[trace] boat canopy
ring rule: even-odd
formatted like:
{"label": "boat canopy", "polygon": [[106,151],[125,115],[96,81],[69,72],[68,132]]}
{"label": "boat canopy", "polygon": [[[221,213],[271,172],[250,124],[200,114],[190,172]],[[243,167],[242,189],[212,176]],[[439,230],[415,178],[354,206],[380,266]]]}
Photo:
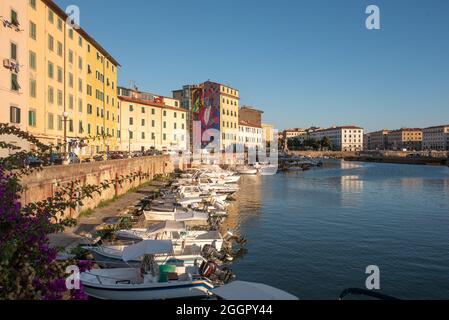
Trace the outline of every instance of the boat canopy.
{"label": "boat canopy", "polygon": [[171,240],[145,240],[136,244],[125,247],[123,251],[122,258],[125,262],[133,260],[141,257],[145,255],[156,254],[173,254],[173,245]]}
{"label": "boat canopy", "polygon": [[164,232],[180,232],[185,231],[186,227],[184,222],[172,221],[164,221],[164,222],[153,225],[148,228],[148,233],[146,233],[150,236],[158,234]]}
{"label": "boat canopy", "polygon": [[297,297],[279,289],[263,284],[259,283],[240,281],[234,281],[230,283],[211,290],[211,292],[217,296],[226,300],[298,300]]}
{"label": "boat canopy", "polygon": [[198,212],[178,212],[174,214],[174,220],[178,222],[188,221],[197,220],[207,221],[209,217],[209,215],[208,213]]}

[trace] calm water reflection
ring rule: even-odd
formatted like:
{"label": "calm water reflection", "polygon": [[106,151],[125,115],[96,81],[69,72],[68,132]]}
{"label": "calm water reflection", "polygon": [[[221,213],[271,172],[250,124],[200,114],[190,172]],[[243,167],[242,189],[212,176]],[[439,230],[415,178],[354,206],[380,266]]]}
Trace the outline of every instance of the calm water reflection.
{"label": "calm water reflection", "polygon": [[241,184],[242,189],[232,209],[226,227],[237,228],[248,238],[248,254],[234,263],[233,268],[239,279],[264,282],[282,288],[304,299],[336,299],[342,289],[349,287],[364,287],[366,266],[374,264],[380,266],[382,292],[402,298],[428,299],[433,298],[449,299],[449,168],[437,167],[339,162],[328,162],[324,168],[300,173],[283,173],[271,176],[243,177]]}

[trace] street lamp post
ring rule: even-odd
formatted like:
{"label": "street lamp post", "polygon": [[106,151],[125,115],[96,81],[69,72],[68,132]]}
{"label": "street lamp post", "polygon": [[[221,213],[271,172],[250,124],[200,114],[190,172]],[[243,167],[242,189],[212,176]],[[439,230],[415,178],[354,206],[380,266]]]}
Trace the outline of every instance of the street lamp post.
{"label": "street lamp post", "polygon": [[66,110],[64,113],[63,111],[63,115],[64,129],[63,127],[64,133],[64,153],[66,153],[68,152],[67,135],[67,123],[69,114]]}
{"label": "street lamp post", "polygon": [[131,137],[132,131],[129,127],[128,131],[129,143],[129,148],[128,146],[129,152],[129,156],[131,156]]}

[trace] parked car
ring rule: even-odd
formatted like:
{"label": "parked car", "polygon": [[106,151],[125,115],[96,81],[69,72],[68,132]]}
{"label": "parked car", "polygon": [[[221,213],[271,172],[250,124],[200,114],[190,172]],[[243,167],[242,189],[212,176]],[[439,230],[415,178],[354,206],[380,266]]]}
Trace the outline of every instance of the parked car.
{"label": "parked car", "polygon": [[27,167],[31,167],[35,168],[36,167],[40,167],[44,165],[44,161],[41,159],[35,156],[28,156],[25,160],[25,166]]}
{"label": "parked car", "polygon": [[147,150],[145,153],[145,156],[151,156],[160,155],[163,153],[155,149],[149,149],[151,150]]}
{"label": "parked car", "polygon": [[110,160],[124,159],[125,157],[125,155],[123,153],[119,152],[109,152],[107,155],[107,159]]}
{"label": "parked car", "polygon": [[94,161],[98,162],[107,160],[107,155],[104,153],[100,153],[96,155],[93,158]]}
{"label": "parked car", "polygon": [[133,158],[140,157],[144,155],[144,153],[140,151],[134,151],[133,153],[132,151],[132,156]]}
{"label": "parked car", "polygon": [[50,165],[62,165],[63,163],[63,159],[61,155],[57,153],[51,153],[49,157],[49,161]]}

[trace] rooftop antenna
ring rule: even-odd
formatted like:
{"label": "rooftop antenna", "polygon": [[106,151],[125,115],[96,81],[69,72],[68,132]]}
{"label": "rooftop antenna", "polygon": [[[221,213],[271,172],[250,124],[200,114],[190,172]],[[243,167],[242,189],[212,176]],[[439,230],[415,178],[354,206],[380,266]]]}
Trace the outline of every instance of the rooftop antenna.
{"label": "rooftop antenna", "polygon": [[134,89],[134,90],[138,91],[138,88],[136,84],[136,81],[132,80],[130,82],[130,88]]}

